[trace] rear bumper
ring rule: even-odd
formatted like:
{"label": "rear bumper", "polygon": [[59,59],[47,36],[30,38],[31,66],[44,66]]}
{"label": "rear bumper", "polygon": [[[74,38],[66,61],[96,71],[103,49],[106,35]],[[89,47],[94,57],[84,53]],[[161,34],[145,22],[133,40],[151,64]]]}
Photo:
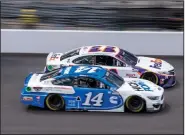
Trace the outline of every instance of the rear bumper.
{"label": "rear bumper", "polygon": [[21,103],[27,106],[29,105],[37,107],[44,108],[45,106],[44,102],[45,104],[45,99],[46,95],[33,94],[21,93],[20,100]]}

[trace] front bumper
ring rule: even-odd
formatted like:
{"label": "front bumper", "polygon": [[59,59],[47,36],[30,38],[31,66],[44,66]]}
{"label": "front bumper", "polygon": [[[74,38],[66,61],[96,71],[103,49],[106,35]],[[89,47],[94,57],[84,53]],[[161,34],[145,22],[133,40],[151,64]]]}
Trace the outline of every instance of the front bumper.
{"label": "front bumper", "polygon": [[160,111],[165,107],[165,103],[161,104],[157,104],[158,107],[152,108],[147,108],[147,110],[145,111],[150,112],[156,112]]}
{"label": "front bumper", "polygon": [[156,112],[161,110],[165,107],[164,96],[163,94],[160,99],[160,100],[155,101],[149,100],[151,101],[147,103],[146,106],[146,111],[149,112]]}
{"label": "front bumper", "polygon": [[176,77],[174,76],[165,76],[165,79],[161,78],[161,79],[165,80],[159,85],[162,86],[164,88],[168,88],[174,86],[176,83]]}

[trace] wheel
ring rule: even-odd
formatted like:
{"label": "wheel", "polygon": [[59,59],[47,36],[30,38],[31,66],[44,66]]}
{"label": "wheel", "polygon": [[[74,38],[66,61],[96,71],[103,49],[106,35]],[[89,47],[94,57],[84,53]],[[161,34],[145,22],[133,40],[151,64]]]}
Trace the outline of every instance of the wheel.
{"label": "wheel", "polygon": [[64,100],[60,95],[56,94],[49,94],[46,98],[45,102],[46,106],[49,110],[55,111],[64,110],[65,104]]}
{"label": "wheel", "polygon": [[138,113],[144,111],[145,107],[145,101],[141,98],[137,96],[132,96],[128,97],[128,99],[126,101],[126,105],[125,103],[126,107],[126,108],[128,111],[136,113],[137,112]]}
{"label": "wheel", "polygon": [[158,84],[158,78],[154,73],[148,72],[146,73],[145,73],[140,77],[143,79],[148,80],[156,84]]}

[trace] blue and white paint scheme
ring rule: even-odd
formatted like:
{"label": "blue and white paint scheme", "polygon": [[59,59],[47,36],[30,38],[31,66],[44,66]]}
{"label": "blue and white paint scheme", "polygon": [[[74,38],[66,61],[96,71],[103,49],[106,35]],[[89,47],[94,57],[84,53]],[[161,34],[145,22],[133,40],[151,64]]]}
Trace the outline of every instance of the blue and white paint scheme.
{"label": "blue and white paint scheme", "polygon": [[[136,95],[142,98],[146,101],[146,108],[155,111],[161,108],[154,108],[152,104],[163,104],[164,100],[163,96],[164,90],[163,88],[149,81],[141,79],[135,78],[126,78],[124,79],[116,74],[110,71],[99,66],[69,66],[56,69],[48,73],[32,73],[27,76],[24,83],[24,87],[21,92],[21,102],[26,105],[36,106],[38,107],[45,108],[45,101],[47,96],[51,93],[56,93],[63,97],[65,102],[65,111],[75,110],[96,111],[119,112],[125,112],[124,107],[126,99],[131,96]],[[83,87],[75,84],[75,83],[79,78],[92,79],[97,81],[99,87],[93,88],[95,87],[83,85]],[[158,97],[155,101],[148,97]]]}

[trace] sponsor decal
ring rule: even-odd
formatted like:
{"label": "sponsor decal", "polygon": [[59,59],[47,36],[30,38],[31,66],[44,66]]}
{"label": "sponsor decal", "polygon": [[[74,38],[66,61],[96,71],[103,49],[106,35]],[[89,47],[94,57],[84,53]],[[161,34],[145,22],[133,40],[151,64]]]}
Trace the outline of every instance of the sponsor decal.
{"label": "sponsor decal", "polygon": [[68,106],[75,107],[76,105],[76,101],[74,100],[68,100]]}
{"label": "sponsor decal", "polygon": [[71,90],[71,87],[65,87],[62,86],[58,87],[51,87],[54,89],[59,89],[64,90],[62,89]]}
{"label": "sponsor decal", "polygon": [[162,60],[160,59],[154,59],[156,60],[151,60],[151,62],[158,63],[162,63]]}
{"label": "sponsor decal", "polygon": [[144,83],[140,81],[140,82],[137,83],[133,81],[134,82],[129,82],[128,84],[134,89],[137,91],[144,91],[142,90],[148,91],[152,91],[149,86],[148,86]]}
{"label": "sponsor decal", "polygon": [[102,46],[104,45],[100,46],[102,45],[98,46],[95,46],[90,49],[89,52],[115,52],[115,53],[119,52],[119,48],[118,47],[106,46]]}
{"label": "sponsor decal", "polygon": [[69,74],[69,73],[71,69],[71,67],[67,67],[64,72],[64,74]]}
{"label": "sponsor decal", "polygon": [[33,87],[34,90],[38,92],[42,90],[42,87]]}
{"label": "sponsor decal", "polygon": [[52,91],[50,92],[61,92],[62,90],[63,89],[59,89],[57,86],[55,89],[52,87],[50,88],[45,88],[43,89],[44,91],[48,92]]}
{"label": "sponsor decal", "polygon": [[162,60],[160,59],[154,59],[156,60],[152,60],[150,61],[154,63],[154,65],[151,65],[149,66],[157,69],[161,69],[162,65]]}
{"label": "sponsor decal", "polygon": [[164,79],[160,79],[160,84],[164,84]]}
{"label": "sponsor decal", "polygon": [[140,70],[136,69],[133,68],[132,71],[134,72],[138,72]]}
{"label": "sponsor decal", "polygon": [[45,81],[42,83],[46,84],[50,84],[50,81]]}
{"label": "sponsor decal", "polygon": [[111,96],[109,100],[110,102],[110,103],[114,104],[118,104],[118,100],[117,102],[118,98],[119,97],[113,96],[112,97]]}
{"label": "sponsor decal", "polygon": [[36,96],[36,99],[39,100],[40,100],[40,96]]}
{"label": "sponsor decal", "polygon": [[33,97],[24,96],[23,99],[25,101],[33,101]]}
{"label": "sponsor decal", "polygon": [[130,77],[128,78],[132,78],[136,77],[135,74],[126,74],[126,76]]}
{"label": "sponsor decal", "polygon": [[50,59],[50,61],[60,58],[57,56],[60,54],[53,54]]}
{"label": "sponsor decal", "polygon": [[51,93],[49,92],[58,93],[69,94],[73,94],[76,92],[71,88],[63,87],[65,88],[61,87],[54,87],[56,88],[52,87],[48,87],[50,88],[43,88],[43,91],[41,92],[46,92]]}

